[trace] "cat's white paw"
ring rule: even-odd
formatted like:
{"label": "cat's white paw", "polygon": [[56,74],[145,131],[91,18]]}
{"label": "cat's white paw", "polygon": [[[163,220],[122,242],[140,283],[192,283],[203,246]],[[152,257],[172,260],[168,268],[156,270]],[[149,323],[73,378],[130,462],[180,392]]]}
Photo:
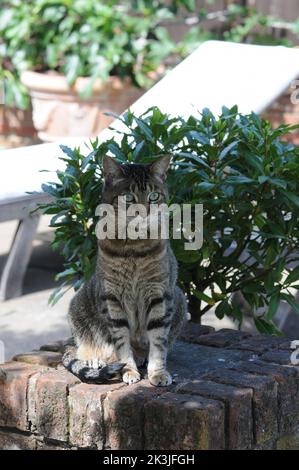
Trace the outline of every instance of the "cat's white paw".
{"label": "cat's white paw", "polygon": [[154,371],[148,374],[148,377],[151,384],[155,386],[166,386],[171,385],[172,381],[172,377],[171,376],[167,370],[161,370],[157,371]]}
{"label": "cat's white paw", "polygon": [[94,369],[100,369],[106,366],[106,362],[105,364],[101,359],[97,358],[93,358],[86,361],[85,362],[87,367]]}
{"label": "cat's white paw", "polygon": [[141,380],[141,377],[138,371],[133,369],[131,369],[124,372],[124,374],[122,376],[123,382],[124,382],[129,385],[137,382]]}

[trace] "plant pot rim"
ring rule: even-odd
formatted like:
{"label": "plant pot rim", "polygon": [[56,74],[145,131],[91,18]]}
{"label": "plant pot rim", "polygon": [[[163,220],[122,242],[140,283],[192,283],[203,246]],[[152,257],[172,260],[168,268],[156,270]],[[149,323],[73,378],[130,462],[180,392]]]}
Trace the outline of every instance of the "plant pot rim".
{"label": "plant pot rim", "polygon": [[[36,91],[61,94],[73,94],[78,95],[83,91],[90,81],[90,77],[78,77],[73,85],[71,87],[67,82],[66,78],[63,74],[44,72],[39,72],[29,70],[21,72],[21,82],[31,91]],[[99,94],[108,89],[119,90],[130,87],[136,88],[133,84],[131,79],[128,77],[121,79],[117,76],[109,76],[106,82],[98,78],[93,84],[92,90],[92,94],[95,95]]]}

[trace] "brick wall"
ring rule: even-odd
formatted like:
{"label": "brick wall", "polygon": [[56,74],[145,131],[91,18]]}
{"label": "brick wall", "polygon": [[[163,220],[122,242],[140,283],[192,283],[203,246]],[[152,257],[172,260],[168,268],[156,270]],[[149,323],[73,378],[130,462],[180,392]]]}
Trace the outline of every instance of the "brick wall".
{"label": "brick wall", "polygon": [[21,137],[25,137],[34,138],[36,134],[32,119],[32,112],[31,108],[24,111],[20,109],[7,107],[0,105],[0,134],[7,135],[13,134]]}
{"label": "brick wall", "polygon": [[[36,133],[32,121],[32,113],[31,109],[26,111],[19,110],[12,108],[6,108],[2,105],[0,105],[0,135],[14,135],[31,139],[36,141]],[[276,127],[282,124],[299,124],[299,104],[291,104],[290,94],[294,91],[290,88],[284,93],[263,112],[262,117],[270,121],[273,126]],[[299,130],[293,132],[287,139],[297,145],[299,144]]]}
{"label": "brick wall", "polygon": [[290,341],[285,338],[258,336],[231,330],[222,330],[215,333],[211,327],[189,324],[169,359],[169,366],[176,382],[167,388],[154,388],[145,380],[131,386],[118,382],[101,385],[89,385],[81,383],[60,365],[61,342],[43,347],[43,351],[18,356],[4,366],[7,376],[5,383],[0,386],[0,448],[14,445],[26,449],[144,449],[148,450],[227,449],[299,449],[299,367],[290,365]]}
{"label": "brick wall", "polygon": [[[295,91],[291,87],[283,93],[276,101],[271,104],[262,115],[262,117],[270,121],[273,127],[276,127],[282,124],[295,125],[299,125],[299,103],[294,105],[291,101],[291,94]],[[299,145],[299,129],[290,134],[286,139],[296,145]],[[297,97],[299,94],[297,92]]]}

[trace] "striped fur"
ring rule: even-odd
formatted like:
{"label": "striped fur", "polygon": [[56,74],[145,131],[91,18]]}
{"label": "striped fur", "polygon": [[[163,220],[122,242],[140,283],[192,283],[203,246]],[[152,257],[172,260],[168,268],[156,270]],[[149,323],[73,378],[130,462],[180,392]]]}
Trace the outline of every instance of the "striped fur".
{"label": "striped fur", "polygon": [[[125,383],[134,383],[141,379],[136,362],[141,362],[147,357],[148,363],[148,378],[153,385],[167,385],[171,383],[171,377],[166,368],[167,353],[176,338],[187,315],[185,296],[176,285],[177,277],[177,263],[168,240],[106,240],[99,241],[96,273],[77,293],[71,303],[69,314],[70,323],[77,348],[76,353],[77,375],[84,381],[84,374],[78,370],[78,361],[83,361],[87,373],[89,366],[99,369],[116,362],[122,364],[122,378]],[[151,165],[119,165],[106,156],[104,163],[105,182],[103,200],[112,204],[116,197],[126,191],[134,192],[138,202],[146,203],[150,191],[158,191],[162,202],[167,199],[167,189],[165,181],[169,157],[164,157]],[[68,354],[68,369],[71,360]]]}

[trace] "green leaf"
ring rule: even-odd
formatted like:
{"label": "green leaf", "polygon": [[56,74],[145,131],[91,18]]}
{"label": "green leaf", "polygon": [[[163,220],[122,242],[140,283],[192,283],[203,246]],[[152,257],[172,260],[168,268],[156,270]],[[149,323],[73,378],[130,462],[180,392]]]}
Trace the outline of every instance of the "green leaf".
{"label": "green leaf", "polygon": [[237,176],[230,176],[226,178],[226,182],[232,184],[251,184],[254,180],[245,176],[241,175]]}
{"label": "green leaf", "polygon": [[42,190],[46,193],[52,196],[56,197],[57,195],[57,189],[52,186],[53,185],[48,185],[44,183],[44,184],[41,185]]}
{"label": "green leaf", "polygon": [[290,295],[291,294],[282,293],[281,295],[281,299],[284,300],[294,309],[295,313],[299,314],[299,305],[296,301],[294,296]]}
{"label": "green leaf", "polygon": [[60,280],[67,277],[72,276],[75,274],[77,274],[77,270],[73,268],[69,268],[56,275],[55,280],[59,281]]}
{"label": "green leaf", "polygon": [[80,69],[81,68],[80,61],[80,57],[77,55],[72,54],[74,55],[69,56],[66,61],[66,78],[69,85],[73,85],[76,79],[79,75]]}
{"label": "green leaf", "polygon": [[227,300],[225,300],[220,303],[217,306],[215,310],[215,315],[216,315],[218,319],[223,319],[225,315],[227,316],[231,316],[232,314],[232,308],[230,304],[229,304]]}
{"label": "green leaf", "polygon": [[123,153],[117,144],[113,142],[110,142],[108,145],[108,147],[109,151],[115,155],[120,161],[125,161],[126,159]]}
{"label": "green leaf", "polygon": [[230,153],[232,149],[233,149],[238,145],[239,141],[236,141],[232,142],[220,152],[219,159],[222,160]]}
{"label": "green leaf", "polygon": [[263,334],[267,334],[271,335],[282,336],[282,334],[280,330],[271,322],[266,320],[267,319],[260,317],[258,317],[254,319],[255,324],[258,331]]}
{"label": "green leaf", "polygon": [[295,194],[288,191],[282,191],[280,192],[284,195],[293,203],[298,207],[299,207],[299,196],[298,196]]}
{"label": "green leaf", "polygon": [[293,268],[289,275],[287,277],[285,281],[285,284],[289,285],[299,280],[299,266],[298,266],[294,268]]}
{"label": "green leaf", "polygon": [[247,293],[255,293],[260,291],[260,285],[261,284],[249,281],[248,281],[244,287],[242,288],[242,292]]}
{"label": "green leaf", "polygon": [[139,158],[141,153],[146,146],[146,142],[143,140],[137,144],[133,152],[133,161],[138,161]]}
{"label": "green leaf", "polygon": [[136,117],[135,118],[136,123],[137,121],[138,126],[141,130],[144,136],[151,142],[155,141],[154,140],[154,137],[152,132],[148,125],[145,123],[140,119]]}
{"label": "green leaf", "polygon": [[280,293],[276,293],[271,296],[268,310],[266,314],[266,319],[268,320],[272,320],[276,312],[279,305],[280,299]]}
{"label": "green leaf", "polygon": [[232,303],[232,315],[239,323],[240,324],[242,323],[242,319],[243,315],[242,311],[240,307],[234,303]]}
{"label": "green leaf", "polygon": [[74,160],[76,159],[76,156],[74,150],[73,151],[70,147],[63,145],[59,145],[60,148],[63,152],[64,153],[71,159]]}
{"label": "green leaf", "polygon": [[192,294],[198,298],[198,299],[203,301],[210,305],[214,305],[216,301],[212,298],[208,296],[202,292],[197,291],[199,290],[194,289],[192,292]]}

